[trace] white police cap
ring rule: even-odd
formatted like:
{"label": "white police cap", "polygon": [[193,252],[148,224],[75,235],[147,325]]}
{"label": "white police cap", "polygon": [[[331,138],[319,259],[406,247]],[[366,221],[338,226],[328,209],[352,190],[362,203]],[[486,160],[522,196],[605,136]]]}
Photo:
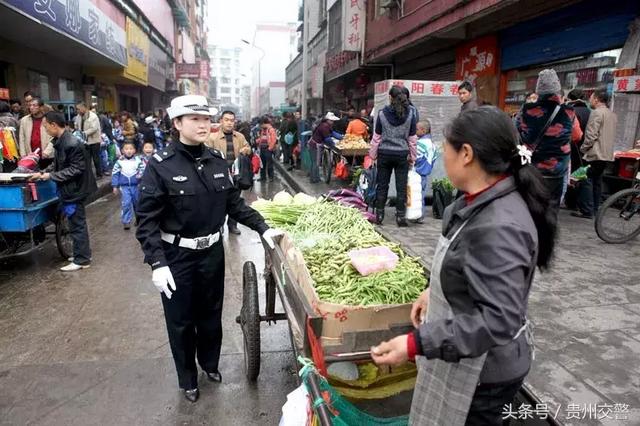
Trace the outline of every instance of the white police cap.
{"label": "white police cap", "polygon": [[193,114],[211,116],[211,112],[206,97],[198,95],[185,95],[174,98],[171,102],[171,106],[167,108],[167,112],[170,119],[171,119],[185,115]]}

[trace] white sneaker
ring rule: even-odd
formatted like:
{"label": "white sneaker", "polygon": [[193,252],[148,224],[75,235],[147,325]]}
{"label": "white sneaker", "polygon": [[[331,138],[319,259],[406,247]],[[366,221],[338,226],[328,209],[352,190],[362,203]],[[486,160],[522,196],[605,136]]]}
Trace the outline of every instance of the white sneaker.
{"label": "white sneaker", "polygon": [[72,256],[73,257],[69,257],[68,260],[69,262],[73,262],[74,261],[74,257]]}
{"label": "white sneaker", "polygon": [[59,269],[64,272],[70,272],[77,271],[82,269],[86,269],[90,267],[90,265],[79,265],[72,262],[68,265]]}

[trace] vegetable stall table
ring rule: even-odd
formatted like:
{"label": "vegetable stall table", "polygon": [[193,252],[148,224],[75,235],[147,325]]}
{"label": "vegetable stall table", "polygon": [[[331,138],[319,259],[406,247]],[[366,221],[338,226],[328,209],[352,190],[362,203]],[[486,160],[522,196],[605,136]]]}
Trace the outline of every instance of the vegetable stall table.
{"label": "vegetable stall table", "polygon": [[[337,146],[330,146],[323,144],[322,160],[321,158],[323,178],[325,183],[329,184],[331,180],[334,171],[339,162],[344,161],[348,169],[349,175],[351,175],[356,167],[364,165],[364,160],[369,152],[369,148],[350,148],[342,149]],[[348,179],[347,175],[344,179]]]}
{"label": "vegetable stall table", "polygon": [[29,174],[9,173],[0,173],[0,259],[29,252],[45,241],[48,235],[54,235],[58,251],[62,257],[66,259],[72,256],[72,242],[68,229],[67,217],[61,212],[59,199],[56,193],[56,186],[54,182],[50,181],[28,182]]}

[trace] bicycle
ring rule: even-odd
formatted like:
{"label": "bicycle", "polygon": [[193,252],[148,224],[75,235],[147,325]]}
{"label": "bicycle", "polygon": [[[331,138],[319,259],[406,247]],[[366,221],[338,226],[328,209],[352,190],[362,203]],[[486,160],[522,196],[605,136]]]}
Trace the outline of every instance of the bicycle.
{"label": "bicycle", "polygon": [[595,223],[595,229],[599,238],[608,243],[615,244],[622,244],[640,235],[640,171],[636,171],[635,179],[631,188],[622,190],[612,195],[602,204],[597,213]]}

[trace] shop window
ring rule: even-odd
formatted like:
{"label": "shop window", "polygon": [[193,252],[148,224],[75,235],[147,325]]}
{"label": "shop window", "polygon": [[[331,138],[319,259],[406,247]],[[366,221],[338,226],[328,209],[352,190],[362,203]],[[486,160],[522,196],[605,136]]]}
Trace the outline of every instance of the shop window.
{"label": "shop window", "polygon": [[331,9],[329,15],[329,51],[337,50],[341,50],[342,36],[342,12],[341,3],[337,2]]}
{"label": "shop window", "polygon": [[221,99],[222,103],[229,104],[231,103],[231,97],[222,97]]}
{"label": "shop window", "polygon": [[42,99],[46,101],[50,100],[49,79],[47,75],[36,71],[28,70],[27,74],[29,83],[29,89],[39,95]]}
{"label": "shop window", "polygon": [[230,84],[230,78],[224,77],[221,78],[221,83],[224,84]]}
{"label": "shop window", "polygon": [[58,86],[59,86],[59,100],[62,101],[71,102],[75,100],[74,87],[74,83],[71,79],[60,78]]}

